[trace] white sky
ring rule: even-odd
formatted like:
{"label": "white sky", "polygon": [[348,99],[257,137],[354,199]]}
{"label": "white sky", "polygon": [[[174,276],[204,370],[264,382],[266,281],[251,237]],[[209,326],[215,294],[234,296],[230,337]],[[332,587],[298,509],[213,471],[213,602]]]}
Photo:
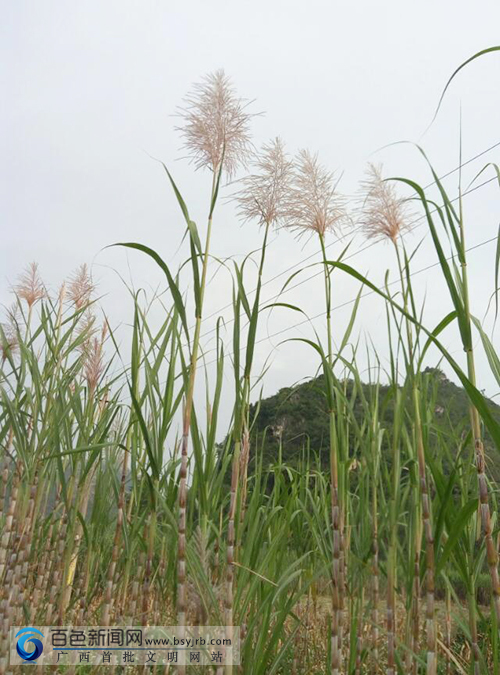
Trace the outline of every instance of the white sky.
{"label": "white sky", "polygon": [[[117,241],[139,241],[157,249],[174,268],[182,258],[176,253],[185,226],[162,169],[147,154],[159,157],[169,165],[203,232],[211,177],[183,161],[174,113],[191,84],[208,72],[223,66],[243,97],[257,100],[253,110],[266,112],[253,125],[256,146],[279,134],[292,152],[304,146],[319,152],[323,164],[344,174],[339,187],[345,194],[354,194],[368,160],[384,161],[386,173],[430,182],[429,173],[415,149],[406,144],[379,149],[398,140],[419,141],[441,174],[458,165],[460,107],[462,112],[463,156],[465,160],[500,141],[500,53],[489,55],[469,66],[453,83],[435,123],[425,135],[444,84],[455,68],[476,51],[499,43],[500,7],[497,1],[369,2],[252,0],[178,3],[157,0],[1,2],[0,221],[2,230],[0,302],[10,303],[9,287],[28,262],[36,259],[48,286],[57,287],[81,262],[89,262],[113,325],[131,320],[131,301],[117,273],[132,279],[136,287],[154,288],[163,278],[142,254],[102,248]],[[258,344],[257,365],[261,366],[273,349],[265,384],[265,394],[314,374],[318,363],[313,352],[295,343],[279,344],[283,338],[311,335],[311,328],[304,326]],[[469,246],[496,236],[500,219],[499,188],[493,183],[465,198]],[[220,257],[244,254],[260,245],[258,228],[238,223],[230,204],[220,203],[216,219],[213,254]],[[470,253],[472,310],[482,318],[494,285],[494,243]],[[316,242],[296,242],[288,232],[274,235],[268,254],[267,279],[315,252]],[[425,325],[433,327],[451,307],[438,270],[417,276],[420,298],[426,297]],[[371,298],[361,303],[357,329],[372,339],[383,360],[387,354],[383,303]],[[390,247],[379,244],[349,261],[379,283],[394,261]],[[322,309],[322,279],[316,278],[291,291],[282,299],[301,306],[313,317]],[[230,302],[229,276],[221,271],[212,282],[207,297],[207,315]],[[260,338],[299,321],[298,316],[279,310],[261,324]],[[335,305],[355,297],[356,285],[337,273],[334,278]],[[489,161],[500,162],[499,146],[466,168],[465,184]],[[498,389],[483,358],[479,360],[479,386],[494,396]],[[426,241],[414,258],[414,271],[436,262],[433,249]],[[449,330],[444,340],[456,358],[461,359],[461,348],[455,332]],[[265,287],[264,298],[274,296],[287,275]],[[339,335],[348,318],[348,308],[336,312]],[[423,225],[406,242],[413,248],[427,231]],[[457,185],[456,173],[445,183],[454,196]],[[229,376],[224,415],[230,409]],[[332,257],[342,249],[332,239]],[[358,238],[352,245],[353,253],[364,243]],[[208,320],[205,331],[214,327],[214,318]]]}

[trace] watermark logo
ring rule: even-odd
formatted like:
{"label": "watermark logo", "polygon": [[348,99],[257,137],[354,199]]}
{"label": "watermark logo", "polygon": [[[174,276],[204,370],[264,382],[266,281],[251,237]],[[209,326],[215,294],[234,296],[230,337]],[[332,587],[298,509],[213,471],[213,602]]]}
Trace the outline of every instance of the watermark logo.
{"label": "watermark logo", "polygon": [[[17,654],[24,660],[31,662],[36,660],[43,653],[43,643],[33,634],[37,634],[44,638],[43,633],[34,628],[28,627],[20,630],[15,637],[18,638],[16,645]],[[27,643],[30,643],[28,647]]]}
{"label": "watermark logo", "polygon": [[36,669],[45,667],[107,666],[117,666],[125,669],[131,666],[153,666],[157,668],[197,665],[221,667],[240,664],[240,630],[237,626],[56,626],[41,626],[32,627],[10,626],[10,639],[9,662],[11,666],[32,666]]}

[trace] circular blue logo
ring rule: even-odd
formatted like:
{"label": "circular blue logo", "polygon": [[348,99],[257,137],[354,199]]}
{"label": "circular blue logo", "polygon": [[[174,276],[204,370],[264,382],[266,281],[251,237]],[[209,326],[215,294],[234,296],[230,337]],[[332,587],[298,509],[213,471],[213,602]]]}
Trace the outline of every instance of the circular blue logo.
{"label": "circular blue logo", "polygon": [[[33,634],[37,634],[44,638],[44,635],[39,630],[29,627],[28,628],[24,628],[17,633],[15,637],[20,636],[16,644],[16,649],[19,656],[26,661],[35,661],[43,653],[43,643]],[[30,643],[29,647],[26,643]]]}

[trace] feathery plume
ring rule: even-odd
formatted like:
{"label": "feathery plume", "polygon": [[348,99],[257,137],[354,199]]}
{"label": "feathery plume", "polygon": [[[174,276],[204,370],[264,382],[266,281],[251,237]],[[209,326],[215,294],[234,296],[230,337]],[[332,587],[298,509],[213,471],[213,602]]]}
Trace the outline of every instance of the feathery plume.
{"label": "feathery plume", "polygon": [[215,174],[219,170],[222,161],[223,168],[229,176],[233,176],[239,165],[245,165],[251,148],[249,124],[252,115],[246,112],[246,102],[237,96],[229,78],[225,74],[223,70],[219,70],[206,76],[201,83],[195,85],[192,92],[185,97],[183,107],[178,110],[185,124],[179,128],[185,140],[184,146],[191,156],[196,168],[209,167]]}
{"label": "feathery plume", "polygon": [[13,356],[19,349],[18,325],[17,318],[18,305],[14,305],[7,313],[8,317],[7,322],[5,322],[0,324],[0,353],[2,365],[9,356]]}
{"label": "feathery plume", "polygon": [[90,392],[94,392],[105,369],[104,354],[104,347],[107,331],[107,325],[104,323],[100,336],[92,336],[85,342],[82,348],[84,356],[84,374]]}
{"label": "feathery plume", "polygon": [[364,195],[363,202],[360,212],[360,222],[361,228],[366,237],[372,239],[390,239],[394,244],[403,232],[411,230],[411,215],[408,208],[408,200],[398,195],[394,184],[383,179],[382,166],[376,166],[370,163],[367,170],[367,177],[361,184]]}
{"label": "feathery plume", "polygon": [[38,301],[46,296],[47,294],[45,287],[38,271],[38,263],[32,262],[20,277],[18,282],[14,289],[14,291],[18,298],[25,300],[30,308]]}
{"label": "feathery plume", "polygon": [[79,339],[80,349],[83,353],[86,351],[90,343],[96,332],[96,316],[88,309],[81,314],[78,323],[77,331]]}
{"label": "feathery plume", "polygon": [[82,264],[76,271],[71,278],[69,282],[69,286],[68,295],[78,311],[89,304],[92,295],[95,289],[91,276],[88,270],[87,264]]}
{"label": "feathery plume", "polygon": [[344,197],[337,193],[334,173],[329,172],[319,163],[317,155],[313,155],[307,150],[300,150],[295,162],[291,187],[286,204],[286,227],[302,234],[307,231],[316,232],[323,238],[327,232],[333,232],[340,228],[347,220]]}
{"label": "feathery plume", "polygon": [[264,144],[260,152],[256,157],[253,163],[258,172],[241,179],[242,188],[235,196],[239,208],[239,212],[245,221],[256,220],[261,224],[278,225],[283,221],[285,214],[285,204],[291,180],[293,164],[285,152],[284,145],[280,138],[276,138],[268,144]]}

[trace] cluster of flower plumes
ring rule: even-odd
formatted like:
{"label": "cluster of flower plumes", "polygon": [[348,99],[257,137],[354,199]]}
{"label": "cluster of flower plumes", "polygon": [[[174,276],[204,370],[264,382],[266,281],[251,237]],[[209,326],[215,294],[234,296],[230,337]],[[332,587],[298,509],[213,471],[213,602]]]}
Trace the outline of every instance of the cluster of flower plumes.
{"label": "cluster of flower plumes", "polygon": [[407,200],[398,196],[394,184],[383,179],[380,167],[369,164],[366,178],[361,185],[361,194],[353,217],[348,215],[347,199],[337,191],[338,181],[336,175],[321,165],[317,155],[305,149],[300,150],[294,159],[289,157],[281,139],[276,138],[256,152],[250,139],[250,123],[253,115],[248,111],[248,101],[239,98],[224,71],[220,70],[209,75],[186,97],[184,105],[179,111],[182,122],[179,129],[184,139],[184,147],[197,168],[205,167],[217,174],[222,168],[231,179],[240,167],[251,168],[251,173],[239,181],[240,188],[234,195],[240,215],[245,221],[254,220],[261,224],[288,228],[299,234],[316,233],[322,237],[357,223],[366,237],[388,239],[395,243],[402,232],[410,228]]}
{"label": "cluster of flower plumes", "polygon": [[[63,306],[67,304],[71,309],[77,333],[76,344],[81,357],[82,372],[90,390],[95,390],[107,366],[105,359],[104,347],[107,335],[107,322],[100,329],[93,308],[95,286],[88,268],[86,264],[82,264],[59,289],[56,305],[59,323],[62,319]],[[4,364],[7,359],[15,357],[20,350],[22,338],[30,323],[30,316],[35,305],[45,299],[52,305],[51,297],[40,275],[37,263],[33,262],[24,271],[12,289],[16,300],[7,312],[7,320],[0,324],[0,364]],[[23,310],[23,306],[28,308],[27,316]]]}
{"label": "cluster of flower plumes", "polygon": [[[249,169],[250,173],[238,181],[239,188],[233,196],[243,221],[256,221],[261,225],[290,229],[299,235],[318,234],[322,239],[329,233],[337,233],[346,227],[357,225],[367,238],[388,240],[396,244],[401,234],[411,228],[408,200],[399,196],[393,183],[383,179],[381,167],[369,164],[353,216],[348,215],[347,199],[337,191],[338,179],[319,162],[317,155],[303,148],[292,158],[287,154],[283,141],[277,137],[256,151],[251,141],[250,126],[253,115],[248,109],[250,102],[238,97],[230,80],[221,69],[207,76],[187,95],[179,112],[181,123],[178,127],[184,140],[184,147],[196,168],[207,168],[217,176],[221,170],[232,180],[239,168]],[[94,287],[88,268],[84,264],[61,290],[61,301],[66,295],[77,312],[82,312],[84,338],[80,344],[88,385],[94,388],[103,371],[103,347],[107,330],[96,331],[95,318],[91,310]],[[47,291],[39,275],[37,264],[29,266],[14,289],[18,303],[24,300],[30,312],[35,304],[47,296]],[[19,330],[16,317],[19,307],[17,303],[8,315],[8,321],[0,325],[0,360],[4,361],[19,349]]]}

